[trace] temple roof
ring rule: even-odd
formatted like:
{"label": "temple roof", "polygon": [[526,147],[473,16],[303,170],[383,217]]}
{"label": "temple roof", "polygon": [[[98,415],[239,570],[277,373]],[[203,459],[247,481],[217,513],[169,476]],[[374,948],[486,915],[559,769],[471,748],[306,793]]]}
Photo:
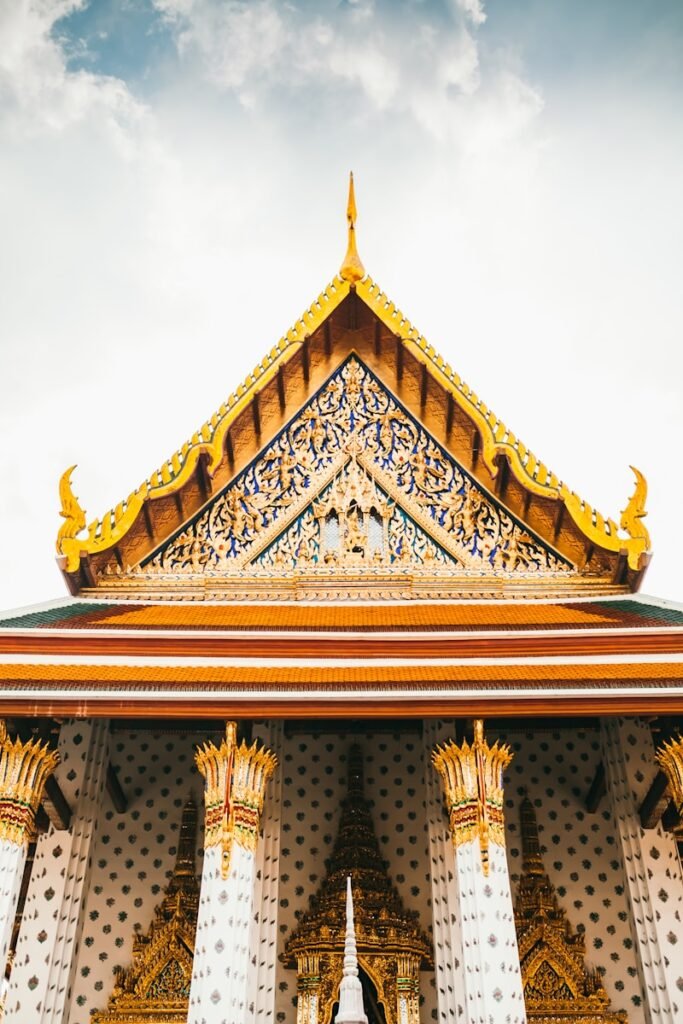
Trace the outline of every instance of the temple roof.
{"label": "temple roof", "polygon": [[71,469],[63,475],[60,486],[63,522],[57,541],[59,560],[73,594],[110,588],[111,576],[139,566],[203,509],[239,475],[353,352],[470,477],[558,558],[601,585],[628,592],[637,589],[648,561],[649,537],[643,523],[646,483],[635,469],[636,487],[622,514],[619,526],[581,499],[510,431],[386,296],[363,268],[355,244],[355,201],[349,203],[349,248],[340,272],[210,419],[124,501],[85,528],[86,518],[71,488]]}
{"label": "temple roof", "polygon": [[124,602],[72,598],[6,614],[0,621],[0,716],[17,714],[147,716],[163,713],[171,717],[242,717],[278,715],[292,718],[457,715],[482,714],[510,715],[677,714],[683,704],[683,607],[649,598],[611,598],[597,600],[543,601],[394,602],[324,605],[303,602],[294,605]]}

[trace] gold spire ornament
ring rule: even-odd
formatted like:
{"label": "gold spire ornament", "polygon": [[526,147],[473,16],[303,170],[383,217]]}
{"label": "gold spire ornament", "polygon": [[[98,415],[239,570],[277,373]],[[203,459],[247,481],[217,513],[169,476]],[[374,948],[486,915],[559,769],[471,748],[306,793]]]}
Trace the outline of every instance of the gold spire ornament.
{"label": "gold spire ornament", "polygon": [[355,228],[355,223],[357,216],[355,197],[353,172],[350,172],[347,211],[348,233],[348,243],[346,255],[340,269],[340,278],[353,284],[365,278],[366,272],[356,247]]}

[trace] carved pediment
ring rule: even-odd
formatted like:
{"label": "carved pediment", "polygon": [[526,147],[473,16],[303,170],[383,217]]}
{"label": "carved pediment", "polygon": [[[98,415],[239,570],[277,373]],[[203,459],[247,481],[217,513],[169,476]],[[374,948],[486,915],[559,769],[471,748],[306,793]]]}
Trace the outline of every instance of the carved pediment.
{"label": "carved pediment", "polygon": [[132,572],[148,579],[242,577],[260,573],[284,574],[380,567],[392,571],[414,570],[444,575],[568,577],[574,568],[527,529],[477,483],[397,400],[356,356],[350,356],[290,423],[237,478],[179,533]]}

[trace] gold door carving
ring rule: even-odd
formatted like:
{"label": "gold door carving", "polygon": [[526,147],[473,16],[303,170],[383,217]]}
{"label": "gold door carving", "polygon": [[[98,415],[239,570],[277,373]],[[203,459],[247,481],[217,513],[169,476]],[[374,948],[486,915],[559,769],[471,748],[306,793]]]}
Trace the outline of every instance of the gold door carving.
{"label": "gold door carving", "polygon": [[525,797],[521,806],[523,865],[515,910],[515,919],[527,1017],[536,1024],[627,1024],[626,1013],[613,1011],[598,972],[587,968],[585,962],[585,942],[583,933],[573,930],[564,910],[559,904],[555,889],[546,873],[541,856],[536,815],[531,802]]}
{"label": "gold door carving", "polygon": [[183,810],[175,868],[162,902],[156,909],[154,919],[146,935],[135,936],[131,966],[127,969],[117,968],[115,985],[106,1010],[97,1012],[91,1017],[94,1024],[186,1024],[192,971],[199,896],[199,884],[195,871],[195,850],[197,827],[197,806],[191,799]]}
{"label": "gold door carving", "polygon": [[420,927],[415,913],[406,910],[386,871],[375,833],[370,810],[364,794],[362,754],[358,746],[350,749],[348,764],[348,791],[342,807],[339,829],[325,880],[285,944],[285,951],[281,958],[286,965],[297,970],[297,1024],[330,1024],[342,977],[346,911],[346,878],[351,875],[354,899],[356,934],[359,965],[373,984],[387,1024],[419,1024],[419,971],[433,967],[431,943]]}

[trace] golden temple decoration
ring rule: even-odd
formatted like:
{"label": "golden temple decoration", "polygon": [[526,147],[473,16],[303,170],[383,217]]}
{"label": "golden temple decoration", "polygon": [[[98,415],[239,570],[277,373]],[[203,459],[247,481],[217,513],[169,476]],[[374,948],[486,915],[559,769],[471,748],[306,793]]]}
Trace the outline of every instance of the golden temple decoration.
{"label": "golden temple decoration", "polygon": [[115,985],[105,1011],[96,1012],[92,1018],[93,1024],[186,1024],[192,971],[199,896],[199,882],[196,875],[195,856],[197,825],[197,806],[191,799],[183,810],[175,867],[161,905],[156,908],[154,919],[146,935],[135,934],[131,965],[128,969],[117,968]]}
{"label": "golden temple decoration", "polygon": [[505,832],[503,802],[503,773],[513,759],[510,748],[497,742],[491,748],[485,739],[482,719],[474,722],[474,737],[471,745],[465,740],[459,747],[453,740],[437,747],[432,754],[433,764],[441,777],[453,842],[456,848],[475,839],[479,839],[484,875],[489,873],[489,844],[505,847]]}
{"label": "golden temple decoration", "polygon": [[73,571],[78,568],[81,542],[76,540],[77,536],[86,527],[86,516],[73,492],[71,484],[71,475],[77,466],[73,465],[62,474],[59,485],[59,493],[61,505],[60,515],[64,520],[59,530],[56,545],[58,553],[66,557],[68,571]]}
{"label": "golden temple decoration", "polygon": [[233,843],[254,851],[257,844],[266,785],[277,764],[277,757],[265,748],[259,748],[255,741],[250,747],[243,741],[238,747],[236,737],[236,722],[227,722],[225,738],[218,749],[213,743],[207,743],[197,749],[195,758],[198,769],[205,781],[205,849],[221,845],[221,875],[226,879],[229,873]]}
{"label": "golden temple decoration", "polygon": [[54,770],[59,761],[59,753],[49,749],[48,745],[35,740],[23,741],[18,738],[11,740],[8,734],[5,721],[0,719],[0,839],[18,846],[27,846],[35,834],[35,817],[41,801],[46,780]]}
{"label": "golden temple decoration", "polygon": [[481,437],[481,456],[488,470],[495,478],[501,459],[506,459],[515,478],[531,493],[563,504],[582,533],[594,544],[612,553],[626,552],[631,568],[642,568],[642,554],[650,544],[641,521],[644,509],[640,503],[634,516],[630,503],[620,521],[628,536],[620,535],[618,526],[576,495],[510,431],[427,341],[363,269],[355,247],[355,199],[351,182],[347,215],[349,226],[349,251],[340,272],[209,420],[146,480],[124,500],[88,526],[88,536],[74,545],[73,537],[58,540],[59,553],[66,554],[68,573],[77,570],[81,552],[91,555],[107,551],[123,538],[139,517],[145,502],[178,492],[188,482],[203,456],[211,478],[225,456],[227,435],[233,423],[270,381],[355,289],[357,295],[392,335],[418,360],[472,422]]}
{"label": "golden temple decoration", "polygon": [[515,919],[527,1017],[536,1024],[626,1024],[626,1013],[612,1011],[599,974],[585,967],[585,941],[583,933],[573,931],[564,911],[558,904],[556,892],[545,871],[541,855],[536,816],[531,802],[526,797],[521,804],[521,827],[523,862],[515,910]]}
{"label": "golden temple decoration", "polygon": [[621,515],[620,523],[621,529],[629,534],[633,542],[630,547],[628,556],[630,568],[637,569],[640,555],[648,551],[650,547],[650,540],[649,533],[643,521],[646,515],[645,506],[647,495],[647,483],[642,473],[636,467],[630,466],[636,481],[634,492]]}
{"label": "golden temple decoration", "polygon": [[348,239],[347,251],[339,273],[341,279],[355,285],[359,281],[365,276],[365,269],[359,256],[356,245],[355,224],[357,217],[353,173],[351,171],[349,181],[349,190],[347,207]]}
{"label": "golden temple decoration", "polygon": [[326,878],[286,941],[281,960],[289,967],[297,969],[297,1024],[329,1024],[342,977],[346,929],[347,876],[351,877],[354,907],[358,962],[361,971],[372,983],[388,1024],[419,1024],[419,970],[433,967],[431,942],[420,928],[416,913],[405,910],[399,895],[386,872],[386,864],[381,855],[368,802],[364,794],[362,752],[354,745],[348,756],[348,792],[342,806],[338,833],[329,862]]}
{"label": "golden temple decoration", "polygon": [[683,833],[683,737],[679,736],[677,738],[666,741],[657,749],[656,760],[667,777],[673,801],[679,816],[679,824],[677,830],[677,834]]}
{"label": "golden temple decoration", "polygon": [[571,565],[539,541],[479,487],[419,423],[409,416],[364,364],[352,355],[290,424],[235,481],[165,547],[139,569],[150,577],[247,573],[315,572],[354,567],[386,567],[401,571],[407,566],[429,573],[461,566],[475,574],[569,574]]}

